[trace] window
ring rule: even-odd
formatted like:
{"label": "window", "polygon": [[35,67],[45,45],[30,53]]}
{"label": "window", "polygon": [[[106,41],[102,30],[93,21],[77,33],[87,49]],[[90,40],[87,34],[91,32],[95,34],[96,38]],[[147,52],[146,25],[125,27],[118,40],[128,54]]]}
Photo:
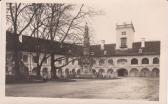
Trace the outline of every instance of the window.
{"label": "window", "polygon": [[37,56],[33,56],[33,61],[34,63],[38,63],[38,57]]}
{"label": "window", "polygon": [[138,60],[135,58],[134,57],[131,61],[132,66],[133,65],[138,64]]}
{"label": "window", "polygon": [[107,55],[107,51],[105,49],[104,51],[104,55]]}
{"label": "window", "polygon": [[139,49],[139,53],[142,53],[142,49]]}
{"label": "window", "polygon": [[72,65],[74,65],[75,64],[75,60],[73,58],[72,60]]}
{"label": "window", "polygon": [[142,60],[142,64],[149,64],[149,59],[147,58],[143,58]]}
{"label": "window", "polygon": [[99,62],[99,65],[101,65],[105,64],[105,60],[103,59],[102,58]]}
{"label": "window", "polygon": [[126,31],[124,31],[123,30],[122,35],[126,35]]}
{"label": "window", "polygon": [[121,38],[121,48],[127,48],[126,41],[127,43],[127,38],[123,37],[125,38]]}
{"label": "window", "polygon": [[118,59],[117,62],[117,64],[122,65],[123,65],[127,64],[127,60],[125,59]]}
{"label": "window", "polygon": [[159,64],[159,59],[157,57],[153,59],[153,64]]}
{"label": "window", "polygon": [[28,56],[27,55],[23,55],[22,58],[24,62],[28,62]]}
{"label": "window", "polygon": [[108,64],[113,65],[113,61],[114,60],[110,59],[108,60]]}
{"label": "window", "polygon": [[44,59],[44,63],[47,64],[48,62],[48,60],[46,59]]}

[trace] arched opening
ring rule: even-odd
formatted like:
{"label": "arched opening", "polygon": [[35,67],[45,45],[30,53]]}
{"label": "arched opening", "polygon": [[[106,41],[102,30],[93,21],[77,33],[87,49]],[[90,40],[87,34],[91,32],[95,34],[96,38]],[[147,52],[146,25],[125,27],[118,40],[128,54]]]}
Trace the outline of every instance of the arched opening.
{"label": "arched opening", "polygon": [[159,64],[159,58],[155,57],[153,60],[153,64]]}
{"label": "arched opening", "polygon": [[96,70],[94,69],[92,69],[92,73],[95,75],[96,74]]}
{"label": "arched opening", "polygon": [[36,77],[37,73],[37,67],[35,67],[34,69],[33,67],[32,74],[33,75],[35,75]]}
{"label": "arched opening", "polygon": [[58,69],[58,77],[61,77],[59,78],[63,77],[62,73],[62,69]]}
{"label": "arched opening", "polygon": [[152,77],[159,77],[159,69],[158,68],[154,68],[152,71],[152,75],[151,73]]}
{"label": "arched opening", "polygon": [[77,71],[77,75],[80,75],[80,71],[81,72],[79,68]]}
{"label": "arched opening", "polygon": [[75,69],[72,69],[72,78],[75,78],[76,74]]}
{"label": "arched opening", "polygon": [[65,75],[68,79],[69,77],[69,69],[67,67],[65,70]]}
{"label": "arched opening", "polygon": [[99,64],[101,66],[105,64],[105,59],[100,59]]}
{"label": "arched opening", "polygon": [[48,69],[47,68],[43,68],[42,72],[42,76],[46,79],[48,78]]}
{"label": "arched opening", "polygon": [[129,75],[131,77],[138,77],[139,76],[139,72],[138,69],[134,68],[130,70]]}
{"label": "arched opening", "polygon": [[150,73],[149,69],[145,68],[143,68],[140,73],[140,76],[143,77],[150,77]]}
{"label": "arched opening", "polygon": [[101,78],[103,78],[103,73],[105,72],[104,69],[99,69],[98,73],[98,77]]}
{"label": "arched opening", "polygon": [[113,65],[113,60],[111,59],[109,59],[108,62],[109,65]]}
{"label": "arched opening", "polygon": [[128,71],[125,69],[118,69],[117,72],[119,77],[127,77],[128,75]]}
{"label": "arched opening", "polygon": [[127,64],[127,60],[125,59],[118,59],[117,62],[118,65],[123,65]]}
{"label": "arched opening", "polygon": [[147,58],[143,58],[142,60],[142,64],[149,64],[149,59]]}
{"label": "arched opening", "polygon": [[131,60],[131,64],[134,65],[138,64],[138,59],[134,58]]}

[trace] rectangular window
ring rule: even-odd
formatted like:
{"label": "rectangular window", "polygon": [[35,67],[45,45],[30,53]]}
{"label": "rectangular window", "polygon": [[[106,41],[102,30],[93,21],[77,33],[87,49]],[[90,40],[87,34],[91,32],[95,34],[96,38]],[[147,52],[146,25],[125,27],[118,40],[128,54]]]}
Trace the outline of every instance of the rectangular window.
{"label": "rectangular window", "polygon": [[24,55],[22,56],[23,62],[28,62],[28,55]]}
{"label": "rectangular window", "polygon": [[127,38],[121,38],[121,48],[127,48],[126,41],[127,43]]}
{"label": "rectangular window", "polygon": [[34,63],[38,63],[38,57],[37,56],[33,56],[33,61]]}
{"label": "rectangular window", "polygon": [[125,30],[123,33],[122,31],[122,35],[126,35],[126,34]]}

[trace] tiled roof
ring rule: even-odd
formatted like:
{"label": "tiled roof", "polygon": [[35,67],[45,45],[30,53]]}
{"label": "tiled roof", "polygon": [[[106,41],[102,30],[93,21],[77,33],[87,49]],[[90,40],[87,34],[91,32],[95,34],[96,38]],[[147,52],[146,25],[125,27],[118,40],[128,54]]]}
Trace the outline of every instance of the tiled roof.
{"label": "tiled roof", "polygon": [[[55,41],[51,41],[43,39],[36,38],[28,36],[23,36],[22,39],[22,43],[20,43],[20,50],[25,51],[32,52],[36,52],[38,48],[38,51],[50,53],[51,52],[53,52],[60,55],[68,55],[70,54],[75,56],[79,56],[83,54],[83,47],[78,45],[73,44],[63,43],[61,46],[60,42]],[[149,55],[160,55],[160,41],[146,41],[145,43],[145,47],[143,48],[141,48],[141,42],[135,42],[133,43],[133,47],[132,49],[120,50],[116,50],[116,44],[105,44],[104,46],[104,50],[103,52],[100,48],[100,45],[91,45],[90,47],[90,51],[92,55],[92,56],[96,57],[109,56],[132,56]],[[6,44],[7,50],[13,50],[15,47],[14,37],[12,34],[8,33],[7,32],[6,39]],[[142,49],[142,53],[139,53],[139,49]],[[104,54],[104,51],[106,51],[106,54]]]}
{"label": "tiled roof", "polygon": [[[22,36],[22,44],[21,42],[19,48],[21,51],[34,52],[38,52],[36,51],[49,53],[53,52],[60,55],[71,55],[78,56],[82,54],[82,48],[83,50],[82,46],[77,45],[73,44],[63,43],[61,46],[61,43],[56,41],[51,41],[44,39],[31,37],[29,36]],[[14,50],[15,44],[14,40],[14,36],[11,34],[7,34],[6,37],[6,46],[7,50]]]}
{"label": "tiled roof", "polygon": [[[115,47],[116,49],[116,44],[105,44],[104,47],[104,51],[102,50],[100,50],[100,45],[92,45],[91,48],[90,47],[92,53],[94,53],[93,57],[94,56],[133,56],[148,55],[160,55],[160,41],[146,41],[145,43],[145,47],[143,48],[141,48],[141,42],[134,42],[133,44],[133,48],[131,49],[126,49],[118,50],[120,49],[116,50]],[[139,53],[139,49],[142,49],[142,53]],[[104,54],[104,52],[105,51],[108,53]]]}

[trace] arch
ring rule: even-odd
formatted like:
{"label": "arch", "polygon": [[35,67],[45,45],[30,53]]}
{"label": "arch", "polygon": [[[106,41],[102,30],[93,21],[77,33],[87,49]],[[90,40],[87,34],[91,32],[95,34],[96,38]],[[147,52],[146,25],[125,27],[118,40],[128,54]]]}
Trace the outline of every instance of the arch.
{"label": "arch", "polygon": [[113,69],[108,69],[107,72],[108,74],[112,74],[113,73]]}
{"label": "arch", "polygon": [[77,71],[77,75],[80,75],[81,71],[79,68]]}
{"label": "arch", "polygon": [[75,78],[76,74],[75,69],[72,69],[72,77]]}
{"label": "arch", "polygon": [[130,70],[129,75],[131,77],[138,77],[139,75],[139,70],[135,68],[134,68]]}
{"label": "arch", "polygon": [[101,65],[105,64],[105,59],[100,59],[99,61],[99,65]]}
{"label": "arch", "polygon": [[140,75],[142,77],[150,77],[150,72],[148,68],[143,68],[142,70],[141,68]]}
{"label": "arch", "polygon": [[70,75],[69,70],[67,67],[65,70],[65,74],[68,79],[69,77],[69,73]]}
{"label": "arch", "polygon": [[111,59],[109,59],[108,62],[109,65],[113,65],[113,60]]}
{"label": "arch", "polygon": [[32,70],[32,75],[37,75],[37,67],[34,67]]}
{"label": "arch", "polygon": [[159,74],[160,72],[158,68],[154,68],[152,71],[151,76],[154,77],[159,77]]}
{"label": "arch", "polygon": [[106,71],[103,69],[99,69],[98,73],[98,77],[101,78],[103,78],[103,73]]}
{"label": "arch", "polygon": [[63,77],[62,74],[62,69],[60,69],[62,68],[58,69],[58,75],[59,77]]}
{"label": "arch", "polygon": [[131,60],[131,64],[133,65],[138,64],[138,59],[134,58],[132,59]]}
{"label": "arch", "polygon": [[159,58],[155,57],[154,59],[153,57],[153,64],[159,64]]}
{"label": "arch", "polygon": [[92,69],[92,73],[95,75],[96,74],[96,70],[94,69]]}
{"label": "arch", "polygon": [[42,73],[46,73],[44,74],[48,73],[48,68],[43,68]]}
{"label": "arch", "polygon": [[43,68],[42,72],[42,76],[47,79],[48,77],[48,68]]}
{"label": "arch", "polygon": [[149,59],[147,58],[143,58],[142,60],[142,64],[149,64]]}
{"label": "arch", "polygon": [[127,77],[128,75],[128,71],[125,69],[118,69],[117,72],[118,76],[121,77]]}

